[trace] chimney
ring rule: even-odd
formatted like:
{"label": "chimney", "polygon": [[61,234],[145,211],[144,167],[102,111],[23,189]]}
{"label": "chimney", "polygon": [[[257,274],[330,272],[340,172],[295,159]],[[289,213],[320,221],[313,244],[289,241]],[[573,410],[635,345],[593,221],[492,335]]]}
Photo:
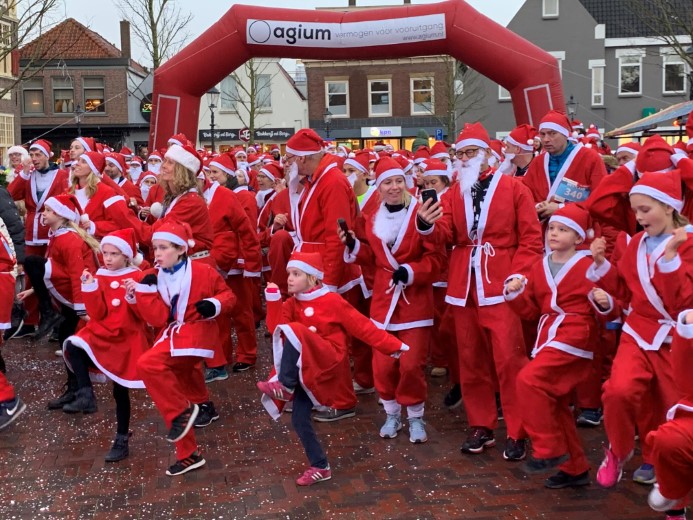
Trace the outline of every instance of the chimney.
{"label": "chimney", "polygon": [[131,59],[131,51],[130,28],[130,23],[125,20],[121,20],[120,23],[121,54],[123,58]]}
{"label": "chimney", "polygon": [[348,6],[351,7],[356,7],[356,0],[349,0],[348,2]]}
{"label": "chimney", "polygon": [[404,5],[409,5],[411,4],[411,0],[404,0]]}

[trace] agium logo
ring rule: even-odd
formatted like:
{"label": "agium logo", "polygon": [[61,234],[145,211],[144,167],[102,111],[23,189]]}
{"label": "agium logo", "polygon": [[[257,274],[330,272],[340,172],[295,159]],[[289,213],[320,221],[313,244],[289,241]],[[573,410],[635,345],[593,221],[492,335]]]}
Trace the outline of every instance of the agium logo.
{"label": "agium logo", "polygon": [[299,23],[295,25],[290,22],[255,20],[248,27],[248,37],[255,43],[262,44],[272,40],[269,44],[284,44],[295,45],[299,40],[308,41],[315,40],[324,41],[328,41],[332,39],[332,33],[330,29],[324,28],[321,24],[315,23]]}

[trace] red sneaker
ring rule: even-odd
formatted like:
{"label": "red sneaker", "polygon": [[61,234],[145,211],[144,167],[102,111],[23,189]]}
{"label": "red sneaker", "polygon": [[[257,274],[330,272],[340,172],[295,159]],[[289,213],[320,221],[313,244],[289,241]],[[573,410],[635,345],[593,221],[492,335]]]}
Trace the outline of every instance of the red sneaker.
{"label": "red sneaker", "polygon": [[322,469],[314,467],[309,467],[303,474],[303,475],[296,480],[296,484],[300,486],[309,486],[319,482],[325,481],[331,479],[331,472],[330,468]]}
{"label": "red sneaker", "polygon": [[293,400],[294,394],[294,390],[287,388],[277,380],[272,381],[261,381],[257,383],[257,386],[260,391],[273,399],[283,401],[289,401]]}

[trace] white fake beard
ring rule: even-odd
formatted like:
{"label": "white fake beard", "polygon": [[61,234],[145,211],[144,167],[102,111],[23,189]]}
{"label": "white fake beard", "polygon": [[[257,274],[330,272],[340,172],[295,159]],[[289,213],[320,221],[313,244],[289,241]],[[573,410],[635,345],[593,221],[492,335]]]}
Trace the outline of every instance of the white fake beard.
{"label": "white fake beard", "polygon": [[375,216],[373,223],[373,233],[387,244],[393,244],[396,240],[403,224],[407,213],[407,207],[397,212],[391,212],[382,204]]}
{"label": "white fake beard", "polygon": [[498,160],[495,156],[491,156],[488,162],[490,167],[494,167],[498,164]]}
{"label": "white fake beard", "polygon": [[465,162],[461,161],[457,161],[455,164],[455,169],[458,174],[458,179],[461,193],[469,193],[479,177],[481,165],[484,161],[484,156],[480,154],[473,158],[472,158]]}
{"label": "white fake beard", "polygon": [[152,173],[159,174],[161,166],[161,163],[157,163],[155,164],[150,163],[149,165],[148,163],[148,171]]}
{"label": "white fake beard", "polygon": [[238,161],[237,164],[238,168],[241,169],[247,170],[249,167],[248,162],[246,161]]}
{"label": "white fake beard", "polygon": [[352,187],[354,187],[357,177],[356,173],[354,173],[352,172],[347,178],[347,179]]}
{"label": "white fake beard", "polygon": [[516,156],[516,154],[512,153],[506,153],[505,156],[505,160],[509,162],[513,160]]}
{"label": "white fake beard", "polygon": [[298,166],[296,162],[293,162],[288,168],[289,180],[297,178],[298,174]]}
{"label": "white fake beard", "polygon": [[129,173],[132,180],[132,182],[136,183],[142,173],[142,169],[140,168],[130,168]]}
{"label": "white fake beard", "polygon": [[151,186],[147,185],[149,184],[143,183],[140,188],[140,190],[142,197],[143,200],[146,200],[151,187]]}
{"label": "white fake beard", "polygon": [[265,203],[265,198],[267,194],[273,191],[272,187],[269,189],[263,190],[259,190],[256,195],[256,199],[258,208],[261,209],[264,207]]}

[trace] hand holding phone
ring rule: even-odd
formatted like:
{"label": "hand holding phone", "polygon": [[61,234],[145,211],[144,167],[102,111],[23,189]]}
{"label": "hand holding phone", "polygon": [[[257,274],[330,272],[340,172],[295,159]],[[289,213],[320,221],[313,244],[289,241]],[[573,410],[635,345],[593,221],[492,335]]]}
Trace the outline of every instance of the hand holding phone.
{"label": "hand holding phone", "polygon": [[355,247],[356,243],[355,239],[351,233],[346,222],[344,218],[339,218],[337,221],[339,227],[343,232],[345,236],[345,245],[350,249],[348,250],[353,251],[354,247]]}
{"label": "hand holding phone", "polygon": [[425,189],[421,191],[421,201],[423,206],[426,202],[429,199],[433,201],[429,205],[429,207],[436,203],[438,201],[437,192],[435,189],[431,188],[429,189]]}

